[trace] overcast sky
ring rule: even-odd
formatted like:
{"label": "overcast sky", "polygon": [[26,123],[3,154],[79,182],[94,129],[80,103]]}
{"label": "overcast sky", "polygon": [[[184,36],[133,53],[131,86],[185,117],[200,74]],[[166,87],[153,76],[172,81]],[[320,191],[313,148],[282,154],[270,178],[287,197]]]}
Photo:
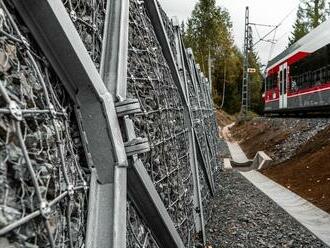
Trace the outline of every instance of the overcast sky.
{"label": "overcast sky", "polygon": [[[288,43],[288,38],[292,30],[292,24],[294,23],[299,0],[276,0],[275,2],[271,0],[217,0],[217,5],[225,8],[229,11],[233,25],[233,34],[236,46],[237,45],[241,50],[243,46],[244,36],[244,15],[246,6],[250,6],[250,22],[255,23],[274,25],[278,25],[285,17],[285,19],[281,25],[277,30],[276,35],[277,42],[273,47],[273,51],[270,58],[272,58],[279,53],[284,50]],[[186,21],[190,15],[195,5],[198,0],[159,0],[169,17],[177,16],[180,21]],[[266,64],[272,49],[270,43],[260,43],[256,48],[263,64]],[[257,27],[257,31],[253,27],[254,37],[255,41],[259,39],[258,32],[261,37],[270,31],[272,28],[264,27]],[[273,39],[273,33],[269,38]]]}

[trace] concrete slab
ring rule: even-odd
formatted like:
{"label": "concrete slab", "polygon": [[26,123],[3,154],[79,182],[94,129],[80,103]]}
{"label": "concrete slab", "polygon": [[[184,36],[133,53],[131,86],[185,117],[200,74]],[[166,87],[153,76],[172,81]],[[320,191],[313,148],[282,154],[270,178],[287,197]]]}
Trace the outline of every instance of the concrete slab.
{"label": "concrete slab", "polygon": [[224,161],[224,170],[229,170],[233,169],[231,165],[231,162],[229,158],[225,158]]}
{"label": "concrete slab", "polygon": [[256,171],[251,171],[247,172],[241,172],[241,174],[255,186],[264,193],[281,207],[288,213],[309,230],[316,236],[326,244],[330,246],[330,215],[324,211],[315,206],[311,203],[292,192],[286,188],[278,184],[267,177]]}
{"label": "concrete slab", "polygon": [[254,169],[260,170],[263,169],[267,168],[271,166],[272,160],[264,151],[258,151],[253,160],[252,166],[250,166]]}
{"label": "concrete slab", "polygon": [[226,141],[230,152],[232,157],[232,160],[236,163],[245,163],[249,162],[249,160],[246,156],[245,154],[241,148],[238,143],[234,142],[232,142]]}

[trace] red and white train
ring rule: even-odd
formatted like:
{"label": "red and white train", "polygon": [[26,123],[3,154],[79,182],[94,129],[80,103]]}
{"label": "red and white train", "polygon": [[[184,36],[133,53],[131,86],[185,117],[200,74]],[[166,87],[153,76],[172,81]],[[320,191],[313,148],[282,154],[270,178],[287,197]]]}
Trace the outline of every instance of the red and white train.
{"label": "red and white train", "polygon": [[267,69],[267,74],[264,97],[265,107],[264,109],[265,113],[279,113],[292,112],[315,111],[320,111],[326,109],[330,109],[330,19],[319,26],[269,62]]}

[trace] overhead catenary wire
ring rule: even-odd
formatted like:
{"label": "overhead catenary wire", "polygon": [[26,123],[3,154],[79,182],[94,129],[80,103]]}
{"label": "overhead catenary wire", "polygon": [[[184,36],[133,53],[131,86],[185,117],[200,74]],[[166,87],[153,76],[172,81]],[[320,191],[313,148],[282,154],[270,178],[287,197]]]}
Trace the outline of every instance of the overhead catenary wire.
{"label": "overhead catenary wire", "polygon": [[[284,22],[296,9],[297,8],[294,8],[289,11],[289,12],[277,25],[273,26],[273,28],[267,33],[262,37],[255,43],[253,44],[252,48],[256,46],[256,45],[262,41],[266,41],[267,43],[267,40],[265,40],[268,36],[277,30]],[[273,25],[264,25],[262,26],[267,26],[271,27]],[[256,26],[253,22],[251,25],[255,25]],[[263,24],[259,24],[260,27]]]}

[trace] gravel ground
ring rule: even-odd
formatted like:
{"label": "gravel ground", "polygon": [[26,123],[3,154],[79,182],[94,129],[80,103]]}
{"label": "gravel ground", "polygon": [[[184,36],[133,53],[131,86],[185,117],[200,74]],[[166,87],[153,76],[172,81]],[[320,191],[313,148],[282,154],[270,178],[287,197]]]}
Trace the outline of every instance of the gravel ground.
{"label": "gravel ground", "polygon": [[323,130],[330,125],[330,118],[313,118],[309,119],[301,118],[264,118],[262,117],[257,119],[263,119],[268,122],[271,122],[272,126],[277,126],[282,127],[286,129],[292,129],[296,131],[291,132],[287,139],[283,143],[275,145],[275,156],[274,160],[278,163],[285,161],[289,159],[296,154],[297,149],[307,142],[311,138],[319,132]]}
{"label": "gravel ground", "polygon": [[209,240],[209,244],[212,248],[233,247],[328,247],[319,240],[311,233],[297,222],[283,210],[249,182],[236,171],[221,172],[216,179],[217,187],[218,187],[216,196],[212,199],[209,206],[212,210],[213,215],[206,227],[207,239]]}

